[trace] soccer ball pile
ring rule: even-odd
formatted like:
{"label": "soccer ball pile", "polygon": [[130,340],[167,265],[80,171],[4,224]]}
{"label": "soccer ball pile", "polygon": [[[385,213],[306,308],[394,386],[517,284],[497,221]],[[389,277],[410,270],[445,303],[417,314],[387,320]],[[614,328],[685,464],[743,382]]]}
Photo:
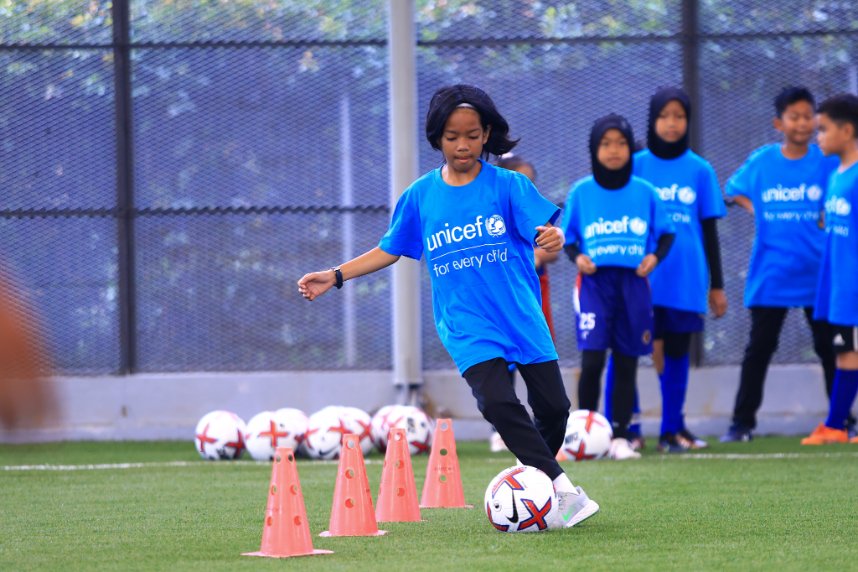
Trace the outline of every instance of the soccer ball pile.
{"label": "soccer ball pile", "polygon": [[308,416],[298,409],[286,408],[258,413],[246,423],[235,413],[222,410],[212,411],[201,418],[195,430],[195,447],[203,459],[226,460],[239,458],[245,448],[254,460],[272,460],[277,447],[290,447],[298,454],[314,459],[336,459],[339,455],[343,434],[355,434],[359,436],[362,451],[365,456],[375,447],[383,453],[386,449],[388,432],[393,428],[405,428],[411,455],[429,452],[432,440],[433,420],[419,408],[411,406],[391,405],[381,408],[373,417],[359,408],[343,406],[328,406]]}
{"label": "soccer ball pile", "polygon": [[571,459],[578,461],[600,459],[608,454],[613,436],[611,425],[605,417],[598,412],[587,410],[576,410],[570,414],[567,423],[566,433],[562,447],[562,451]]}
{"label": "soccer ball pile", "polygon": [[501,471],[489,484],[485,493],[485,506],[488,519],[494,528],[502,532],[537,532],[546,530],[557,522],[559,511],[552,481],[542,470],[529,466],[514,466]]}

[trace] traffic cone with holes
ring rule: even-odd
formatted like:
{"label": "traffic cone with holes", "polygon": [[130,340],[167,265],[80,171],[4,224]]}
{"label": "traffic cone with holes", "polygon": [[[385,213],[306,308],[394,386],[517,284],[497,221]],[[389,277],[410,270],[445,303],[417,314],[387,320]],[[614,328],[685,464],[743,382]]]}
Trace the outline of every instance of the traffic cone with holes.
{"label": "traffic cone with holes", "polygon": [[360,444],[360,436],[348,432],[343,436],[331,514],[328,531],[323,532],[319,535],[324,537],[337,536],[382,536],[387,531],[379,530],[373,508],[371,494]]}
{"label": "traffic cone with holes", "polygon": [[242,553],[246,556],[256,556],[278,558],[331,554],[331,551],[315,549],[313,547],[296,465],[295,456],[291,448],[278,448],[274,457],[261,545],[259,552]]}
{"label": "traffic cone with holes", "polygon": [[377,501],[376,518],[378,522],[416,522],[422,520],[418,503],[416,487],[405,429],[395,428],[390,430]]}
{"label": "traffic cone with holes", "polygon": [[420,504],[420,508],[473,508],[473,505],[465,505],[464,495],[451,419],[437,419],[435,433],[432,445]]}

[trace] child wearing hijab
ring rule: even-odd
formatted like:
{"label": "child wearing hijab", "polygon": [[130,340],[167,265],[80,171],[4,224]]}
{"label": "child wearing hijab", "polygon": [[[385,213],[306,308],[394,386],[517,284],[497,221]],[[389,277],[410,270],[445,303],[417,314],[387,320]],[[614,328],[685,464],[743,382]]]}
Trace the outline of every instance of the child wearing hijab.
{"label": "child wearing hijab", "polygon": [[653,359],[659,376],[662,396],[662,419],[659,443],[659,449],[665,452],[678,452],[709,446],[693,434],[686,428],[683,411],[689,376],[689,357],[691,333],[703,331],[703,317],[709,307],[716,318],[722,317],[727,310],[716,221],[727,214],[714,169],[708,162],[689,148],[690,98],[681,88],[664,87],[657,90],[650,100],[646,149],[634,156],[634,174],[654,184],[676,229],[676,237],[669,258],[650,275],[654,314],[654,346]]}
{"label": "child wearing hijab", "polygon": [[627,120],[615,113],[597,119],[591,130],[589,144],[593,174],[576,182],[568,195],[561,224],[566,236],[565,251],[578,268],[577,289],[577,339],[582,356],[578,392],[579,408],[598,410],[601,377],[607,350],[611,349],[615,385],[612,397],[614,439],[610,451],[610,457],[617,460],[639,458],[640,454],[632,449],[628,440],[635,390],[638,357],[650,353],[652,348],[653,317],[648,276],[668,253],[674,240],[674,227],[654,187],[646,181],[633,175],[633,131]]}

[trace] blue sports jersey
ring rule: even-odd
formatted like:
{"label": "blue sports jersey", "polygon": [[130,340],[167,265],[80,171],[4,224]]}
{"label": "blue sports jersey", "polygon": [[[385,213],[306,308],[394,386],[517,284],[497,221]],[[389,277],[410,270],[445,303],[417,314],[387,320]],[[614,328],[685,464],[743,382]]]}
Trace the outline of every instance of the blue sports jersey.
{"label": "blue sports jersey", "polygon": [[722,218],[727,213],[714,170],[708,162],[691,150],[674,159],[661,159],[646,149],[635,155],[633,163],[634,174],[646,180],[654,185],[675,227],[676,237],[669,254],[656,268],[649,277],[654,305],[701,313],[706,313],[709,287],[708,266],[704,246],[701,221],[710,218]]}
{"label": "blue sports jersey", "polygon": [[543,197],[525,175],[481,162],[481,171],[470,184],[452,187],[443,181],[440,168],[426,174],[410,185],[397,202],[389,228],[378,246],[387,253],[418,259],[425,254],[432,287],[434,319],[441,340],[462,374],[474,364],[500,357],[511,363],[538,363],[557,359],[557,353],[542,311],[539,280],[535,272],[533,248],[538,226],[556,220],[558,208]]}
{"label": "blue sports jersey", "polygon": [[675,232],[673,224],[669,219],[664,205],[651,184],[640,178],[633,176],[625,187],[615,190],[608,190],[599,185],[591,175],[576,182],[573,186],[565,203],[561,225],[566,235],[566,244],[579,244],[580,251],[590,257],[596,266],[611,266],[636,268],[647,253],[651,253],[650,247],[662,234]]}
{"label": "blue sports jersey", "polygon": [[815,307],[815,317],[843,326],[858,326],[858,164],[854,164],[843,172],[835,171],[831,176],[825,203],[826,241],[822,261]]}
{"label": "blue sports jersey", "polygon": [[825,237],[818,224],[828,177],[837,164],[836,159],[824,157],[816,145],[810,145],[808,152],[803,158],[795,160],[784,157],[779,144],[770,144],[755,151],[727,182],[724,190],[728,196],[742,195],[750,199],[754,207],[756,234],[745,287],[745,306],[808,307],[814,303],[822,251]]}

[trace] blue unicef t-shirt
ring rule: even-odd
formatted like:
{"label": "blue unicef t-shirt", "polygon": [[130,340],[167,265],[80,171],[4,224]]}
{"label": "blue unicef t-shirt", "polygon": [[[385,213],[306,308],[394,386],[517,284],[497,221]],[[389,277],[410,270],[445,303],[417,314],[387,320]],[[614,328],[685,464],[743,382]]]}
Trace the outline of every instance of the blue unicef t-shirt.
{"label": "blue unicef t-shirt", "polygon": [[704,246],[701,221],[710,218],[721,218],[726,215],[726,209],[714,170],[708,162],[691,150],[674,159],[663,159],[653,154],[647,149],[635,154],[633,165],[634,174],[654,185],[675,227],[676,237],[669,254],[658,265],[649,277],[652,291],[653,304],[698,313],[706,313],[709,287],[708,266]]}
{"label": "blue unicef t-shirt", "polygon": [[854,164],[843,172],[835,171],[831,176],[824,205],[825,211],[826,242],[822,261],[815,307],[815,316],[836,325],[849,326],[858,326],[858,164]]}
{"label": "blue unicef t-shirt", "polygon": [[443,181],[440,168],[427,173],[408,187],[396,205],[389,228],[378,246],[387,253],[418,259],[425,254],[432,287],[434,319],[441,340],[462,374],[474,364],[500,357],[511,363],[538,363],[557,359],[557,353],[541,309],[540,288],[533,261],[536,227],[557,219],[559,209],[542,196],[525,175],[481,162],[481,171],[473,181],[464,186],[450,186]]}
{"label": "blue unicef t-shirt", "polygon": [[579,244],[580,251],[590,257],[596,266],[609,266],[637,268],[646,254],[652,251],[648,248],[663,234],[674,232],[674,227],[667,216],[667,212],[654,187],[644,179],[632,176],[626,186],[615,190],[608,190],[598,184],[591,175],[576,182],[570,191],[565,204],[560,225],[566,233],[566,244]]}
{"label": "blue unicef t-shirt", "polygon": [[819,215],[823,206],[823,198],[829,175],[837,164],[837,159],[824,157],[817,145],[810,145],[807,155],[800,159],[787,159],[782,153],[780,144],[769,144],[755,151],[727,182],[724,192],[729,196],[741,195],[750,199],[754,207],[756,234],[745,287],[745,305],[783,307],[811,306],[814,302],[825,234],[819,227]]}

